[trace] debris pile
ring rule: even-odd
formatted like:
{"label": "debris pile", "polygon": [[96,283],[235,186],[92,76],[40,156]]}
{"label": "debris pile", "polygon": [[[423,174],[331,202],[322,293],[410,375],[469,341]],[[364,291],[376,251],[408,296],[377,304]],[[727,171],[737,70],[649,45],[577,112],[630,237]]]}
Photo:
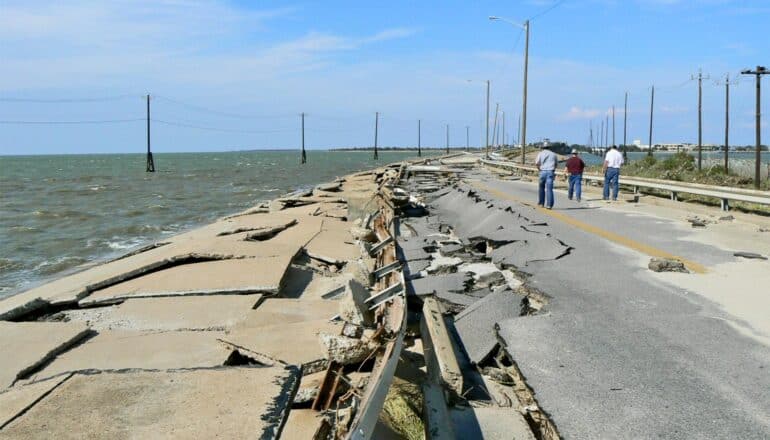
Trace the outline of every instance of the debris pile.
{"label": "debris pile", "polygon": [[[397,240],[400,258],[404,264],[404,273],[410,307],[420,319],[419,335],[424,351],[427,376],[422,384],[425,404],[425,429],[428,438],[535,438],[533,431],[541,435],[547,431],[549,422],[532,398],[521,391],[526,387],[522,378],[512,373],[496,330],[498,322],[538,313],[547,302],[547,297],[526,284],[526,266],[556,260],[569,254],[571,247],[550,236],[546,223],[514,210],[511,206],[497,206],[477,190],[461,182],[458,177],[474,172],[463,167],[424,166],[408,168],[409,179],[401,182],[405,201],[399,208],[400,216]],[[546,435],[538,438],[558,438]]]}

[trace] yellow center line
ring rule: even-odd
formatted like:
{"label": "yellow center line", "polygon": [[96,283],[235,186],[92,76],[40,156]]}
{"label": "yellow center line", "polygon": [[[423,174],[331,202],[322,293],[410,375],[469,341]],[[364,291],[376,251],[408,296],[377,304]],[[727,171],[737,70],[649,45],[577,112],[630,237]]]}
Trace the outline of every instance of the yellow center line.
{"label": "yellow center line", "polygon": [[681,261],[689,270],[695,273],[703,274],[708,271],[706,267],[698,263],[686,259],[649,245],[633,240],[629,238],[581,221],[561,212],[545,209],[501,191],[487,186],[479,182],[469,182],[470,185],[487,192],[497,197],[515,202],[532,207],[543,214],[559,220],[567,224],[589,233],[593,234],[628,248],[653,257],[673,259]]}

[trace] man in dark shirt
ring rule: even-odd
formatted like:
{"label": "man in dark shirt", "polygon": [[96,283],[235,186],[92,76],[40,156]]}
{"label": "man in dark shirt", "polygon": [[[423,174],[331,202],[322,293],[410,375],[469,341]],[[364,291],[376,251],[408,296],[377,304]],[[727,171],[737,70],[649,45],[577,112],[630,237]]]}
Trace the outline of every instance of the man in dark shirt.
{"label": "man in dark shirt", "polygon": [[569,176],[568,198],[572,200],[574,192],[577,202],[581,202],[581,194],[582,174],[586,164],[583,161],[578,155],[578,151],[574,148],[571,152],[572,156],[567,160],[566,165],[567,172]]}

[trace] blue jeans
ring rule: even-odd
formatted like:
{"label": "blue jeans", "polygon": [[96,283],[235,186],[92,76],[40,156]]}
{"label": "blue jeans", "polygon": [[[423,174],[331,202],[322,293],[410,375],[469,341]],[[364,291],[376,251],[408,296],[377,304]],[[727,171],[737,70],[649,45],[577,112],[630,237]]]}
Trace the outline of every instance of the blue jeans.
{"label": "blue jeans", "polygon": [[582,184],[582,174],[578,174],[569,176],[568,197],[571,201],[573,197],[573,191],[575,195],[578,202],[581,200]]}
{"label": "blue jeans", "polygon": [[538,204],[545,207],[550,208],[554,205],[554,200],[553,186],[555,175],[555,170],[550,170],[548,171],[540,171],[539,178],[539,193]]}
{"label": "blue jeans", "polygon": [[605,175],[604,187],[603,192],[603,197],[606,201],[609,198],[610,186],[612,186],[612,199],[617,200],[619,189],[619,180],[620,168],[607,168]]}

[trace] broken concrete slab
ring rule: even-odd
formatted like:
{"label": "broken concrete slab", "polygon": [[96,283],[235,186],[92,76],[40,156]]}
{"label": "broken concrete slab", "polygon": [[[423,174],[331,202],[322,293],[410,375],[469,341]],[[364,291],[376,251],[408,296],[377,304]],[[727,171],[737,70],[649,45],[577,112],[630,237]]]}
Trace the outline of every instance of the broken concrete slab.
{"label": "broken concrete slab", "polygon": [[484,360],[494,348],[497,342],[495,335],[495,324],[500,321],[520,316],[522,297],[507,289],[498,292],[494,292],[477,301],[455,316],[455,327],[471,362],[478,364]]}
{"label": "broken concrete slab", "polygon": [[362,339],[349,337],[343,335],[321,332],[318,336],[321,343],[326,351],[328,359],[341,365],[357,364],[362,362],[374,352],[377,348],[376,344],[371,344]]}
{"label": "broken concrete slab", "polygon": [[130,298],[197,295],[245,294],[260,293],[277,294],[283,277],[291,262],[293,254],[283,254],[269,257],[211,261],[176,266],[163,270],[147,274],[94,292],[79,302],[81,306],[115,303]]}
{"label": "broken concrete slab", "polygon": [[497,249],[492,250],[491,254],[492,262],[503,267],[512,267],[520,268],[524,267],[529,263],[537,261],[546,261],[555,260],[563,256],[569,251],[569,247],[564,245],[556,239],[545,235],[537,234],[532,234],[532,237],[525,242],[519,241],[505,245]]}
{"label": "broken concrete slab", "polygon": [[460,293],[466,291],[473,281],[471,274],[467,273],[450,273],[452,274],[431,275],[420,278],[407,281],[407,290],[409,294],[420,296],[434,294],[437,292],[449,292]]}
{"label": "broken concrete slab", "polygon": [[91,332],[85,324],[79,323],[47,322],[8,322],[0,321],[0,354],[0,389],[9,387],[16,381],[68,349],[74,344],[88,336]]}
{"label": "broken concrete slab", "polygon": [[[192,330],[199,331],[226,330],[245,320],[249,313],[261,300],[262,294],[248,295],[196,296],[129,299],[117,306],[109,307],[78,309],[63,314],[72,320],[87,320],[90,327],[96,330],[138,330],[147,331]],[[92,312],[102,312],[96,315]]]}
{"label": "broken concrete slab", "polygon": [[325,219],[321,232],[320,232],[305,245],[305,252],[311,257],[335,265],[342,265],[360,256],[360,252],[355,240],[352,236],[349,229],[350,224],[329,219]]}
{"label": "broken concrete slab", "polygon": [[429,371],[433,371],[436,379],[447,389],[453,391],[457,396],[462,395],[463,389],[463,376],[458,363],[453,346],[452,340],[447,327],[439,304],[434,297],[425,297],[422,310],[423,314],[420,324],[422,339],[425,349],[426,365],[434,365]]}
{"label": "broken concrete slab", "polygon": [[528,424],[520,412],[510,407],[455,407],[449,411],[453,427],[457,438],[468,439],[475,438],[489,440],[536,440]]}
{"label": "broken concrete slab", "polygon": [[250,328],[255,329],[260,327],[294,323],[306,321],[328,320],[337,315],[339,302],[332,300],[316,299],[266,298],[256,309],[248,311],[244,319],[237,325],[237,329]]}
{"label": "broken concrete slab", "polygon": [[462,259],[458,257],[451,257],[443,256],[438,253],[434,254],[430,264],[425,270],[427,274],[447,273],[456,272],[456,268],[463,263]]}
{"label": "broken concrete slab", "polygon": [[16,386],[0,392],[0,430],[18,416],[42,399],[55,388],[71,376],[65,375],[45,381],[38,382],[33,384]]}
{"label": "broken concrete slab", "polygon": [[234,368],[168,372],[132,372],[74,376],[57,388],[51,394],[5,428],[1,434],[10,438],[275,438],[286,416],[293,390],[298,379],[298,371],[294,368],[234,367]]}
{"label": "broken concrete slab", "polygon": [[309,409],[291,409],[289,413],[288,418],[281,433],[281,438],[290,439],[324,439],[331,437],[332,426],[327,416],[317,411]]}
{"label": "broken concrete slab", "polygon": [[330,295],[334,298],[330,298],[326,296],[332,292],[342,293],[348,280],[353,279],[353,274],[348,272],[350,265],[346,265],[344,271],[333,276],[323,276],[309,267],[292,266],[288,270],[278,296],[286,298],[319,299],[336,299],[337,295]]}
{"label": "broken concrete slab", "polygon": [[286,229],[298,223],[296,218],[286,218],[281,216],[271,215],[246,215],[226,220],[222,222],[222,229],[216,235],[221,236],[236,234],[244,232],[259,233],[263,236],[268,235],[273,236]]}
{"label": "broken concrete slab", "polygon": [[172,237],[167,245],[153,248],[147,251],[111,261],[54,281],[0,301],[0,319],[13,319],[40,308],[50,305],[70,304],[79,301],[91,292],[161,269],[181,264],[207,260],[219,260],[239,258],[295,255],[308,241],[320,231],[322,220],[315,217],[305,217],[300,223],[270,240],[262,242],[242,241],[242,234],[235,234],[216,238],[216,234],[222,226],[216,223],[200,229]]}
{"label": "broken concrete slab", "polygon": [[286,324],[280,324],[260,327],[258,331],[251,327],[237,327],[221,337],[221,341],[237,349],[247,356],[255,359],[259,362],[270,364],[280,361],[293,365],[311,364],[326,359],[327,354],[318,339],[318,333],[340,334],[342,323],[332,322],[327,319],[311,321],[305,321]]}
{"label": "broken concrete slab", "polygon": [[435,296],[443,302],[447,302],[452,304],[456,306],[461,306],[460,309],[463,309],[468,306],[476,302],[479,298],[462,293],[442,292],[436,292]]}
{"label": "broken concrete slab", "polygon": [[373,316],[366,302],[370,295],[370,291],[362,284],[354,280],[349,280],[345,286],[345,290],[339,299],[339,315],[344,320],[358,325],[367,326],[373,325]]}
{"label": "broken concrete slab", "polygon": [[232,352],[216,340],[224,336],[224,332],[186,331],[172,332],[149,332],[114,330],[101,332],[84,343],[58,356],[41,370],[31,374],[28,381],[36,381],[69,372],[84,371],[115,371],[133,369],[144,369],[161,370],[187,368],[197,368],[221,366]]}
{"label": "broken concrete slab", "polygon": [[332,182],[330,183],[322,184],[315,186],[315,190],[319,191],[328,192],[338,192],[340,191],[342,186],[342,182]]}
{"label": "broken concrete slab", "polygon": [[409,278],[415,278],[420,276],[420,272],[425,270],[430,265],[431,261],[430,259],[423,259],[419,260],[409,260],[405,266],[405,275]]}

